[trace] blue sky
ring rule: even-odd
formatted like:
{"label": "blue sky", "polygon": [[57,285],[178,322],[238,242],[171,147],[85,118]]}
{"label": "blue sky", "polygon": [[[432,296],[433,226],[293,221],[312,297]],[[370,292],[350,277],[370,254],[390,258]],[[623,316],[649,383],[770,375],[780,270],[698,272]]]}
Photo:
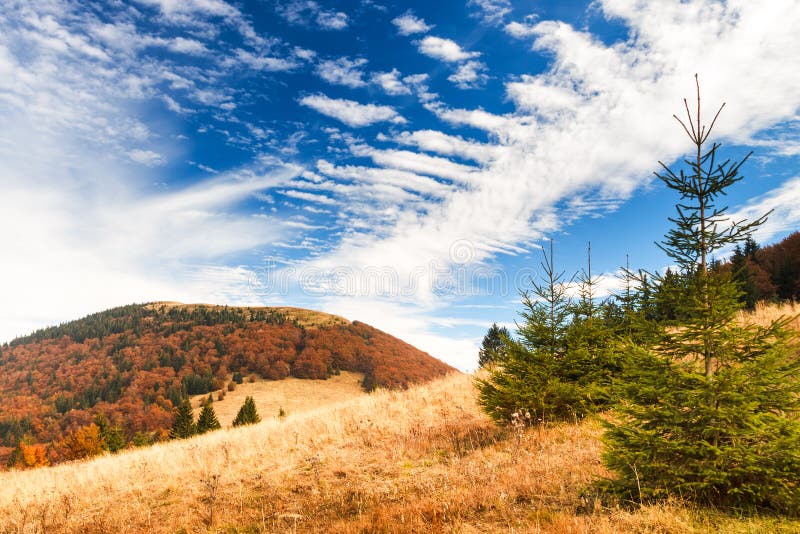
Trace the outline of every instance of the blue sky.
{"label": "blue sky", "polygon": [[668,264],[653,243],[664,233],[675,198],[652,177],[658,161],[675,162],[690,148],[672,114],[682,111],[682,97],[694,95],[694,74],[699,72],[706,112],[727,101],[715,131],[730,157],[756,152],[745,168],[746,179],[728,197],[732,212],[746,217],[777,210],[758,238],[769,243],[798,228],[800,217],[800,68],[800,3],[793,1],[748,2],[599,0],[594,2],[485,0],[427,2],[156,0],[6,0],[0,7],[0,238],[0,338],[8,339],[38,327],[117,305],[154,300],[305,306],[372,323],[465,370],[475,365],[477,344],[492,321],[513,325],[518,309],[518,291],[538,269],[541,245],[555,240],[557,266],[570,272],[581,269],[591,240],[593,268],[610,290],[627,253],[633,266],[659,270]]}

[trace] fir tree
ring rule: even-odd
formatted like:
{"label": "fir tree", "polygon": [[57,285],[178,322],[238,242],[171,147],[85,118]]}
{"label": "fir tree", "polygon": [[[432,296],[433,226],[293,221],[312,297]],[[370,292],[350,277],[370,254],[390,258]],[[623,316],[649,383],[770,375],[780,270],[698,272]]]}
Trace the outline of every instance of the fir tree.
{"label": "fir tree", "polygon": [[170,431],[170,437],[174,439],[182,439],[190,437],[197,433],[197,429],[193,417],[193,411],[190,403],[188,399],[184,399],[179,405],[176,410],[176,417],[171,430]]}
{"label": "fir tree", "polygon": [[209,431],[221,429],[221,426],[211,402],[205,402],[198,417],[197,426],[196,424],[198,434],[203,434]]}
{"label": "fir tree", "polygon": [[233,427],[244,425],[257,423],[261,421],[261,419],[257,412],[253,398],[251,396],[247,396],[243,404],[237,414],[233,422]]}
{"label": "fir tree", "polygon": [[518,339],[504,338],[504,351],[486,377],[475,381],[479,392],[478,401],[484,411],[498,423],[505,424],[522,421],[531,425],[556,420],[572,420],[581,418],[609,400],[612,375],[618,372],[609,363],[615,360],[614,343],[597,310],[594,300],[596,279],[590,276],[590,267],[580,279],[581,297],[575,306],[570,300],[564,274],[554,270],[552,243],[550,255],[543,251],[542,284],[532,279],[532,290],[523,294],[523,320],[518,326]]}
{"label": "fir tree", "polygon": [[95,421],[100,431],[100,436],[103,442],[103,448],[113,453],[123,449],[127,446],[127,442],[124,430],[119,424],[112,425],[108,418],[101,414],[96,417]]}
{"label": "fir tree", "polygon": [[499,359],[502,359],[504,347],[504,338],[509,338],[509,331],[504,327],[500,327],[494,322],[484,337],[479,352],[479,366],[483,367]]}
{"label": "fir tree", "polygon": [[[739,179],[742,162],[720,161],[717,144],[705,146],[719,112],[708,127],[701,123],[699,84],[696,116],[692,117],[685,100],[689,123],[679,120],[695,146],[694,158],[686,162],[690,171],[676,173],[664,164],[658,177],[682,198],[672,219],[673,226],[660,246],[679,267],[681,280],[673,300],[681,325],[660,325],[658,343],[630,350],[637,363],[628,367],[621,393],[624,399],[605,436],[604,462],[619,476],[613,486],[630,499],[639,502],[673,495],[719,506],[756,509],[764,507],[795,513],[800,512],[799,456],[793,452],[800,448],[800,427],[796,415],[800,409],[799,361],[784,320],[764,327],[742,325],[736,321],[740,292],[729,272],[711,268],[710,259],[716,251],[746,240],[765,217],[749,222],[728,220],[725,207],[716,203]],[[657,284],[664,283],[664,277],[656,277]]]}
{"label": "fir tree", "polygon": [[592,275],[591,260],[591,243],[587,247],[587,267],[581,271],[577,277],[578,300],[569,308],[574,316],[565,331],[566,350],[557,363],[558,376],[560,380],[575,387],[585,414],[608,404],[613,400],[612,385],[614,379],[621,371],[622,364],[613,320],[607,322],[606,315],[614,313],[613,306],[603,302],[598,302],[597,297],[599,278]]}

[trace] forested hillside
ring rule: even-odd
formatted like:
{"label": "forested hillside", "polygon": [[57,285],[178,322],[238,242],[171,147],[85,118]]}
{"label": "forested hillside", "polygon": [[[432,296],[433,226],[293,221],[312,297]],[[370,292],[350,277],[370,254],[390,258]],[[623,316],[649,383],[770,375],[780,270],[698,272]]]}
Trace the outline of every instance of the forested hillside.
{"label": "forested hillside", "polygon": [[761,247],[751,238],[741,246],[737,246],[729,262],[726,263],[726,267],[732,269],[734,275],[739,282],[744,293],[743,298],[748,308],[752,309],[759,300],[778,301],[800,301],[800,232],[794,232],[781,241],[772,245]]}
{"label": "forested hillside", "polygon": [[[158,303],[120,307],[16,339],[0,349],[0,444],[7,456],[22,443],[39,447],[40,461],[55,461],[72,458],[70,443],[91,438],[93,426],[105,433],[113,432],[116,443],[141,445],[165,438],[174,418],[174,408],[188,396],[224,390],[250,376],[276,380],[291,376],[307,379],[325,379],[341,370],[364,373],[363,387],[368,390],[378,387],[400,388],[446,374],[454,369],[396,338],[360,322],[350,322],[335,316],[291,308],[239,308]],[[29,463],[37,463],[35,450]]]}

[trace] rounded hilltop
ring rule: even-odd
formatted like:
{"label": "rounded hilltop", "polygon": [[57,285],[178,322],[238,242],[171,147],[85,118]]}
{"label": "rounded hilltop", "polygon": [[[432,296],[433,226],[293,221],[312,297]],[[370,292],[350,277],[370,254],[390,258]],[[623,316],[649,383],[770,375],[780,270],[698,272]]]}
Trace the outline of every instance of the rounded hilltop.
{"label": "rounded hilltop", "polygon": [[[280,384],[281,396],[302,389],[307,396],[341,398],[341,389],[371,391],[377,388],[401,389],[456,371],[452,367],[399,339],[359,321],[351,321],[335,315],[294,307],[239,307],[171,302],[153,302],[116,307],[59,325],[38,330],[0,347],[0,457],[9,455],[23,441],[50,447],[51,462],[63,460],[54,445],[99,421],[117,428],[127,444],[151,443],[163,439],[173,423],[176,408],[190,398],[197,409],[200,397],[220,400],[229,395],[229,405],[245,393],[272,395],[271,383]],[[282,398],[275,400],[281,407],[297,410],[297,406]],[[296,381],[317,381],[319,388],[296,386]],[[335,380],[324,388],[319,381]]]}
{"label": "rounded hilltop", "polygon": [[144,305],[156,309],[160,307],[173,308],[181,308],[189,310],[197,309],[201,307],[209,309],[235,308],[248,310],[279,313],[307,328],[318,326],[345,325],[352,324],[350,320],[340,316],[324,312],[303,308],[287,306],[274,306],[270,307],[260,306],[230,306],[213,304],[197,303],[184,303],[173,301],[157,301]]}

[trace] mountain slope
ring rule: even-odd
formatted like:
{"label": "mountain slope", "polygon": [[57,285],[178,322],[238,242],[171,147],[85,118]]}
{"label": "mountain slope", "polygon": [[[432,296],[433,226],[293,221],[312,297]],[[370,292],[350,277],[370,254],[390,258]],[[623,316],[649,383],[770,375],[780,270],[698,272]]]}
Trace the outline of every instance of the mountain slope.
{"label": "mountain slope", "polygon": [[684,506],[679,501],[638,507],[603,502],[587,488],[596,479],[610,474],[601,465],[600,424],[588,420],[506,432],[496,427],[477,407],[472,376],[456,374],[402,391],[382,391],[313,412],[266,420],[256,425],[214,432],[206,435],[44,469],[0,472],[0,532],[34,532],[99,534],[117,532],[309,532],[349,534],[367,532],[422,533],[460,532],[465,533],[513,532],[572,533],[689,533],[798,532],[800,520],[767,517],[741,518],[708,508]]}
{"label": "mountain slope", "polygon": [[[18,338],[0,349],[0,446],[15,447],[21,441],[47,443],[59,440],[103,416],[110,424],[120,426],[127,442],[145,443],[163,439],[173,420],[173,408],[185,397],[227,389],[232,381],[240,382],[249,375],[276,381],[291,376],[304,379],[325,379],[344,370],[363,374],[363,389],[401,388],[452,372],[453,368],[402,341],[365,324],[322,313],[294,308],[240,308],[172,303],[153,303],[116,308]],[[65,459],[55,447],[48,452],[52,460]]]}

